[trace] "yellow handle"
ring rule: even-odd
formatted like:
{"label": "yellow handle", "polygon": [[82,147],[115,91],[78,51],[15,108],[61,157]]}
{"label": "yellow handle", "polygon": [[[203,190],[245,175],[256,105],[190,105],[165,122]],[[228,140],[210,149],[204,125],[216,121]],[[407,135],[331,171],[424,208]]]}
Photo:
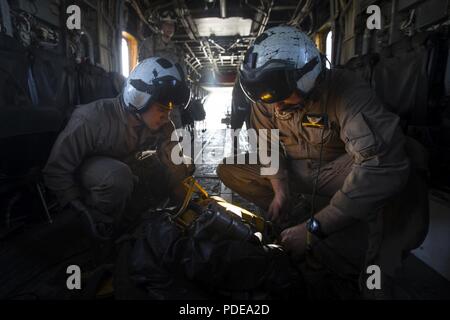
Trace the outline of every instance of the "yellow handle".
{"label": "yellow handle", "polygon": [[182,205],[175,216],[176,217],[177,217],[183,213],[186,209],[196,189],[202,196],[205,199],[209,198],[209,196],[206,190],[196,181],[194,177],[191,176],[187,178],[181,183],[183,183],[187,190],[187,192]]}

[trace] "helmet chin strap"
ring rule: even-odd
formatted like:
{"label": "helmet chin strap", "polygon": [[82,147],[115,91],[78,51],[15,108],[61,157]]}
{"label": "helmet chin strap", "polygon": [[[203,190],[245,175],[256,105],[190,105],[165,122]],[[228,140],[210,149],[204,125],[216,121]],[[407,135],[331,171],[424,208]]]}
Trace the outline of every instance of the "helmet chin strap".
{"label": "helmet chin strap", "polygon": [[314,101],[319,99],[322,91],[322,85],[324,84],[326,77],[326,70],[322,70],[322,71],[316,80],[316,81],[313,88],[311,89],[309,93],[304,96],[304,100],[310,100]]}
{"label": "helmet chin strap", "polygon": [[288,120],[292,118],[294,112],[296,112],[296,111],[304,108],[304,99],[302,94],[302,99],[296,104],[292,104],[284,103],[279,107],[274,107],[274,114],[277,119],[282,120]]}
{"label": "helmet chin strap", "polygon": [[289,120],[291,119],[293,115],[292,112],[280,111],[279,112],[277,108],[275,108],[275,110],[274,114],[277,119],[284,121]]}
{"label": "helmet chin strap", "polygon": [[134,113],[134,117],[140,122],[144,123],[144,121],[141,114],[139,113]]}
{"label": "helmet chin strap", "polygon": [[145,124],[141,114],[135,111],[133,112],[134,111],[129,111],[129,112],[132,116],[138,123],[142,125],[143,124]]}

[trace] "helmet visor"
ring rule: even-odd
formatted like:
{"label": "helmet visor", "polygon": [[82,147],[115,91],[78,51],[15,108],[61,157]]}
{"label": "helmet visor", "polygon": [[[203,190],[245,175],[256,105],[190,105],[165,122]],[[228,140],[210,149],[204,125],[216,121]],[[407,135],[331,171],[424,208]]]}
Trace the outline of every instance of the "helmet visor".
{"label": "helmet visor", "polygon": [[251,69],[251,58],[247,64],[244,63],[241,67],[240,79],[242,88],[249,99],[255,102],[273,103],[285,100],[297,89],[297,81],[309,72],[313,70],[320,61],[318,57],[312,59],[299,69],[295,69],[294,63],[275,59],[269,61],[264,65],[255,69]]}
{"label": "helmet visor", "polygon": [[176,105],[182,106],[183,107],[189,103],[190,97],[190,91],[185,83],[176,79],[172,77],[162,78],[153,81],[154,84],[155,96],[152,100],[166,107],[170,110]]}
{"label": "helmet visor", "polygon": [[241,75],[240,79],[241,87],[248,98],[254,102],[273,103],[285,100],[295,91],[296,87],[295,82],[291,80],[292,76],[291,74],[293,70],[270,70],[265,72],[254,79],[247,79]]}

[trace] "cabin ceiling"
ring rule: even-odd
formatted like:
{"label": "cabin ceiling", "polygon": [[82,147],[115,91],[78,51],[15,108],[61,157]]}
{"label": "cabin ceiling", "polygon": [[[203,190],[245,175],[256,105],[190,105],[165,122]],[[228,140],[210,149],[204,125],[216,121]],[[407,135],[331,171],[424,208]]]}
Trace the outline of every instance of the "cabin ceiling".
{"label": "cabin ceiling", "polygon": [[186,53],[186,63],[191,72],[203,77],[214,76],[224,76],[235,73],[244,56],[246,50],[255,38],[267,28],[292,21],[299,15],[302,8],[305,4],[310,5],[311,1],[285,0],[185,0],[163,1],[141,0],[135,1],[150,24],[155,22],[159,12],[170,9],[177,13],[178,24],[173,40],[183,46]]}

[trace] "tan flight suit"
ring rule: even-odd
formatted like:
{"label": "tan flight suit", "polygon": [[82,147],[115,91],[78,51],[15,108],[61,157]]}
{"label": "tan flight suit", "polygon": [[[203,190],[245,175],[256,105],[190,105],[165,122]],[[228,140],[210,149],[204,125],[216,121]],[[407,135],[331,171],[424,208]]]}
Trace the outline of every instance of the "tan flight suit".
{"label": "tan flight suit", "polygon": [[[269,179],[288,179],[291,190],[311,195],[318,166],[323,129],[323,161],[318,182],[317,193],[327,201],[317,210],[316,217],[320,222],[324,232],[329,235],[328,239],[317,244],[313,254],[326,265],[332,265],[336,272],[343,274],[359,272],[365,264],[379,263],[383,272],[392,275],[400,263],[402,255],[423,241],[427,227],[427,193],[423,178],[417,176],[416,167],[425,168],[423,158],[408,158],[406,149],[416,148],[416,154],[424,154],[421,145],[405,138],[399,126],[399,117],[385,109],[369,86],[347,71],[335,70],[328,72],[304,107],[300,107],[285,117],[277,116],[269,106],[265,107],[259,103],[252,106],[251,122],[254,129],[279,129],[280,143],[280,170],[273,176],[260,176],[260,165],[219,165],[217,172],[223,183],[248,200],[267,210],[274,195]],[[328,115],[321,120],[326,124],[325,128],[310,126],[311,122],[317,121],[317,115]],[[336,255],[345,258],[336,260]],[[310,217],[304,216],[304,222]]]}
{"label": "tan flight suit", "polygon": [[[77,198],[82,200],[86,204],[106,214],[120,216],[138,183],[144,182],[152,185],[155,192],[163,190],[168,191],[191,173],[192,168],[184,165],[174,165],[170,157],[172,150],[178,144],[169,140],[174,129],[171,121],[157,132],[153,132],[144,125],[131,126],[129,120],[134,116],[123,109],[119,98],[99,100],[86,105],[78,106],[73,113],[65,129],[61,132],[54,145],[44,171],[44,179],[47,187],[54,192],[63,207],[69,202]],[[139,151],[157,149],[154,163],[143,176],[136,177],[131,169],[135,164],[135,154]]]}
{"label": "tan flight suit", "polygon": [[[167,43],[164,42],[161,35],[154,35],[145,39],[140,46],[139,51],[139,61],[141,61],[148,58],[157,56],[169,59],[175,63],[179,63],[183,70],[186,76],[186,68],[183,53],[175,43],[171,41]],[[182,127],[181,113],[181,109],[177,105],[174,109],[171,114],[171,119],[177,129]]]}

